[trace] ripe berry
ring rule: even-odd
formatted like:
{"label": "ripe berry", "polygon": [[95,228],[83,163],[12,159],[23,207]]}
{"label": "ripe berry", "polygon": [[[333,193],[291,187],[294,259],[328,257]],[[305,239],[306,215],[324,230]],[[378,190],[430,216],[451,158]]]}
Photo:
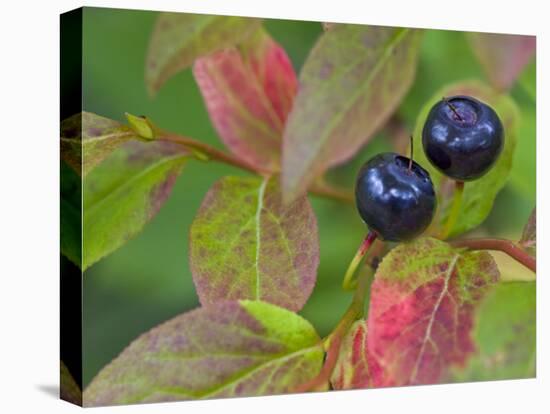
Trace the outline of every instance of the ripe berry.
{"label": "ripe berry", "polygon": [[422,233],[429,225],[433,217],[436,204],[436,199],[433,185],[428,172],[415,162],[406,157],[393,153],[383,153],[375,156],[365,163],[360,170],[357,178],[355,191],[357,207],[360,215],[371,230],[384,240],[393,241],[404,241],[409,240]]}
{"label": "ripe berry", "polygon": [[430,162],[442,173],[459,181],[464,181],[477,179],[489,171],[498,158],[504,146],[504,132],[502,124],[495,111],[489,106],[469,96],[454,96],[449,98],[445,98],[433,106],[428,116],[422,132],[422,140],[425,153]]}

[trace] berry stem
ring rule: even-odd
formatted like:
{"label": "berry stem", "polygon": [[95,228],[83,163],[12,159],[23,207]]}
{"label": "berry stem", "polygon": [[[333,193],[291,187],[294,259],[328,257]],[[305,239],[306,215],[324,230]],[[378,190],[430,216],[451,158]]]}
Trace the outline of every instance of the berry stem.
{"label": "berry stem", "polygon": [[441,239],[445,239],[448,238],[451,232],[457,221],[459,215],[462,202],[463,195],[464,189],[464,181],[455,181],[455,186],[452,203],[451,210],[450,212],[444,228],[440,236]]}
{"label": "berry stem", "polygon": [[369,231],[367,235],[359,247],[355,255],[350,263],[346,272],[344,278],[342,285],[344,290],[353,290],[354,286],[352,282],[352,279],[355,272],[362,259],[365,255],[375,240],[377,236],[375,232]]}
{"label": "berry stem", "polygon": [[409,164],[408,169],[410,173],[412,170],[413,159],[414,153],[414,142],[413,135],[410,135],[410,153]]}
{"label": "berry stem", "polygon": [[[370,272],[367,271],[360,274],[357,280],[357,286],[351,303],[335,328],[332,332],[324,341],[326,352],[326,358],[323,366],[319,374],[311,380],[298,386],[294,392],[305,392],[318,390],[329,382],[337,361],[343,339],[355,321],[362,317],[364,313],[364,304],[367,291]],[[373,232],[369,232],[359,250],[365,245],[365,242]],[[376,236],[374,235],[368,245],[372,244]]]}
{"label": "berry stem", "polygon": [[463,121],[463,119],[456,108],[447,98],[443,97],[443,100],[448,106],[452,111],[457,118],[458,120]]}
{"label": "berry stem", "polygon": [[536,258],[532,256],[515,243],[509,240],[488,238],[486,239],[469,239],[459,240],[451,242],[451,245],[455,247],[464,247],[473,250],[491,250],[500,251],[505,253],[534,272],[536,274]]}

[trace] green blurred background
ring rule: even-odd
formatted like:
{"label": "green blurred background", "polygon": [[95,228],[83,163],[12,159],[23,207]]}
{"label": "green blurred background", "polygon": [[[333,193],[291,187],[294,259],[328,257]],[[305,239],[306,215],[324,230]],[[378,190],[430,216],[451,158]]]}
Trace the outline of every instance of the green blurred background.
{"label": "green blurred background", "polygon": [[[84,279],[84,304],[83,333],[84,353],[83,382],[85,387],[97,372],[139,335],[154,326],[178,314],[199,306],[188,264],[188,231],[205,193],[216,180],[225,175],[239,175],[244,173],[231,167],[210,163],[190,162],[185,168],[166,204],[140,235],[86,271]],[[148,97],[144,81],[144,65],[148,42],[156,16],[156,12],[87,8],[84,12],[84,103],[84,110],[124,122],[124,113],[144,114],[152,118],[159,126],[223,148],[210,122],[198,89],[189,69],[170,79],[155,98]],[[336,323],[350,300],[350,295],[340,289],[342,275],[366,229],[352,206],[311,197],[319,224],[321,257],[317,285],[308,303],[300,313],[314,324],[321,336],[326,335]],[[498,195],[493,212],[480,229],[475,232],[518,239],[523,225],[535,204],[535,65],[532,61],[510,92],[523,112],[512,174],[508,186]],[[426,30],[416,80],[397,113],[411,132],[417,115],[423,103],[443,85],[458,80],[485,77],[462,32]],[[265,19],[265,26],[274,38],[285,48],[298,72],[312,46],[322,31],[320,24],[315,22],[287,21]],[[358,166],[372,154],[393,148],[386,132],[381,132],[351,162],[331,172],[331,180],[351,189]]]}

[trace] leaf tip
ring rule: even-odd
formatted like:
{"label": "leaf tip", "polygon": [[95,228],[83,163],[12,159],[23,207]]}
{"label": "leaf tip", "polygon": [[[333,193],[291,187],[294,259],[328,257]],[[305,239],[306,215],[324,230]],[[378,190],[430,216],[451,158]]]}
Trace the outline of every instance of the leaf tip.
{"label": "leaf tip", "polygon": [[147,94],[150,99],[154,99],[156,96],[157,95],[158,89],[153,83],[149,82],[147,82],[146,85]]}
{"label": "leaf tip", "polygon": [[[155,98],[162,84],[159,80],[156,79],[156,75],[155,74],[150,72],[146,69],[145,74],[144,81],[148,97],[151,99]],[[148,64],[145,65],[148,66]]]}

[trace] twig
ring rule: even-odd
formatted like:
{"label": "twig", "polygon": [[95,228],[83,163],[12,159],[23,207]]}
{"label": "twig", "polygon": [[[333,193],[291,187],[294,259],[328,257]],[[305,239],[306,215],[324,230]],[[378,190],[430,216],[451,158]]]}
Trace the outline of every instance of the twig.
{"label": "twig", "polygon": [[451,245],[455,247],[464,247],[473,250],[491,250],[500,251],[505,253],[534,272],[536,273],[536,259],[516,244],[509,240],[488,238],[486,239],[469,239],[459,240],[451,242]]}
{"label": "twig", "polygon": [[[239,158],[226,152],[219,150],[212,146],[188,137],[183,136],[165,131],[161,131],[156,139],[175,143],[199,152],[203,155],[210,159],[229,165],[257,174],[265,175],[277,172],[268,169],[254,166]],[[315,195],[336,200],[341,202],[350,203],[354,203],[354,196],[352,192],[344,189],[338,188],[324,182],[316,182],[310,188],[310,192]]]}
{"label": "twig", "polygon": [[357,287],[350,305],[333,331],[325,341],[327,344],[327,355],[323,366],[319,374],[311,380],[298,386],[294,392],[305,392],[315,390],[329,381],[338,359],[341,345],[344,337],[350,329],[352,324],[357,320],[363,316],[365,297],[367,292],[368,282],[371,272],[364,272],[357,278]]}
{"label": "twig", "polygon": [[373,243],[376,239],[376,233],[371,231],[370,230],[359,247],[355,255],[349,265],[344,277],[343,281],[342,286],[344,290],[351,290],[352,286],[352,279],[355,272],[362,259],[365,255]]}
{"label": "twig", "polygon": [[254,166],[241,159],[223,151],[217,149],[212,146],[190,138],[171,133],[164,132],[160,134],[156,139],[172,142],[194,150],[201,152],[209,158],[217,161],[243,169],[250,172],[264,174],[270,174],[272,171]]}

